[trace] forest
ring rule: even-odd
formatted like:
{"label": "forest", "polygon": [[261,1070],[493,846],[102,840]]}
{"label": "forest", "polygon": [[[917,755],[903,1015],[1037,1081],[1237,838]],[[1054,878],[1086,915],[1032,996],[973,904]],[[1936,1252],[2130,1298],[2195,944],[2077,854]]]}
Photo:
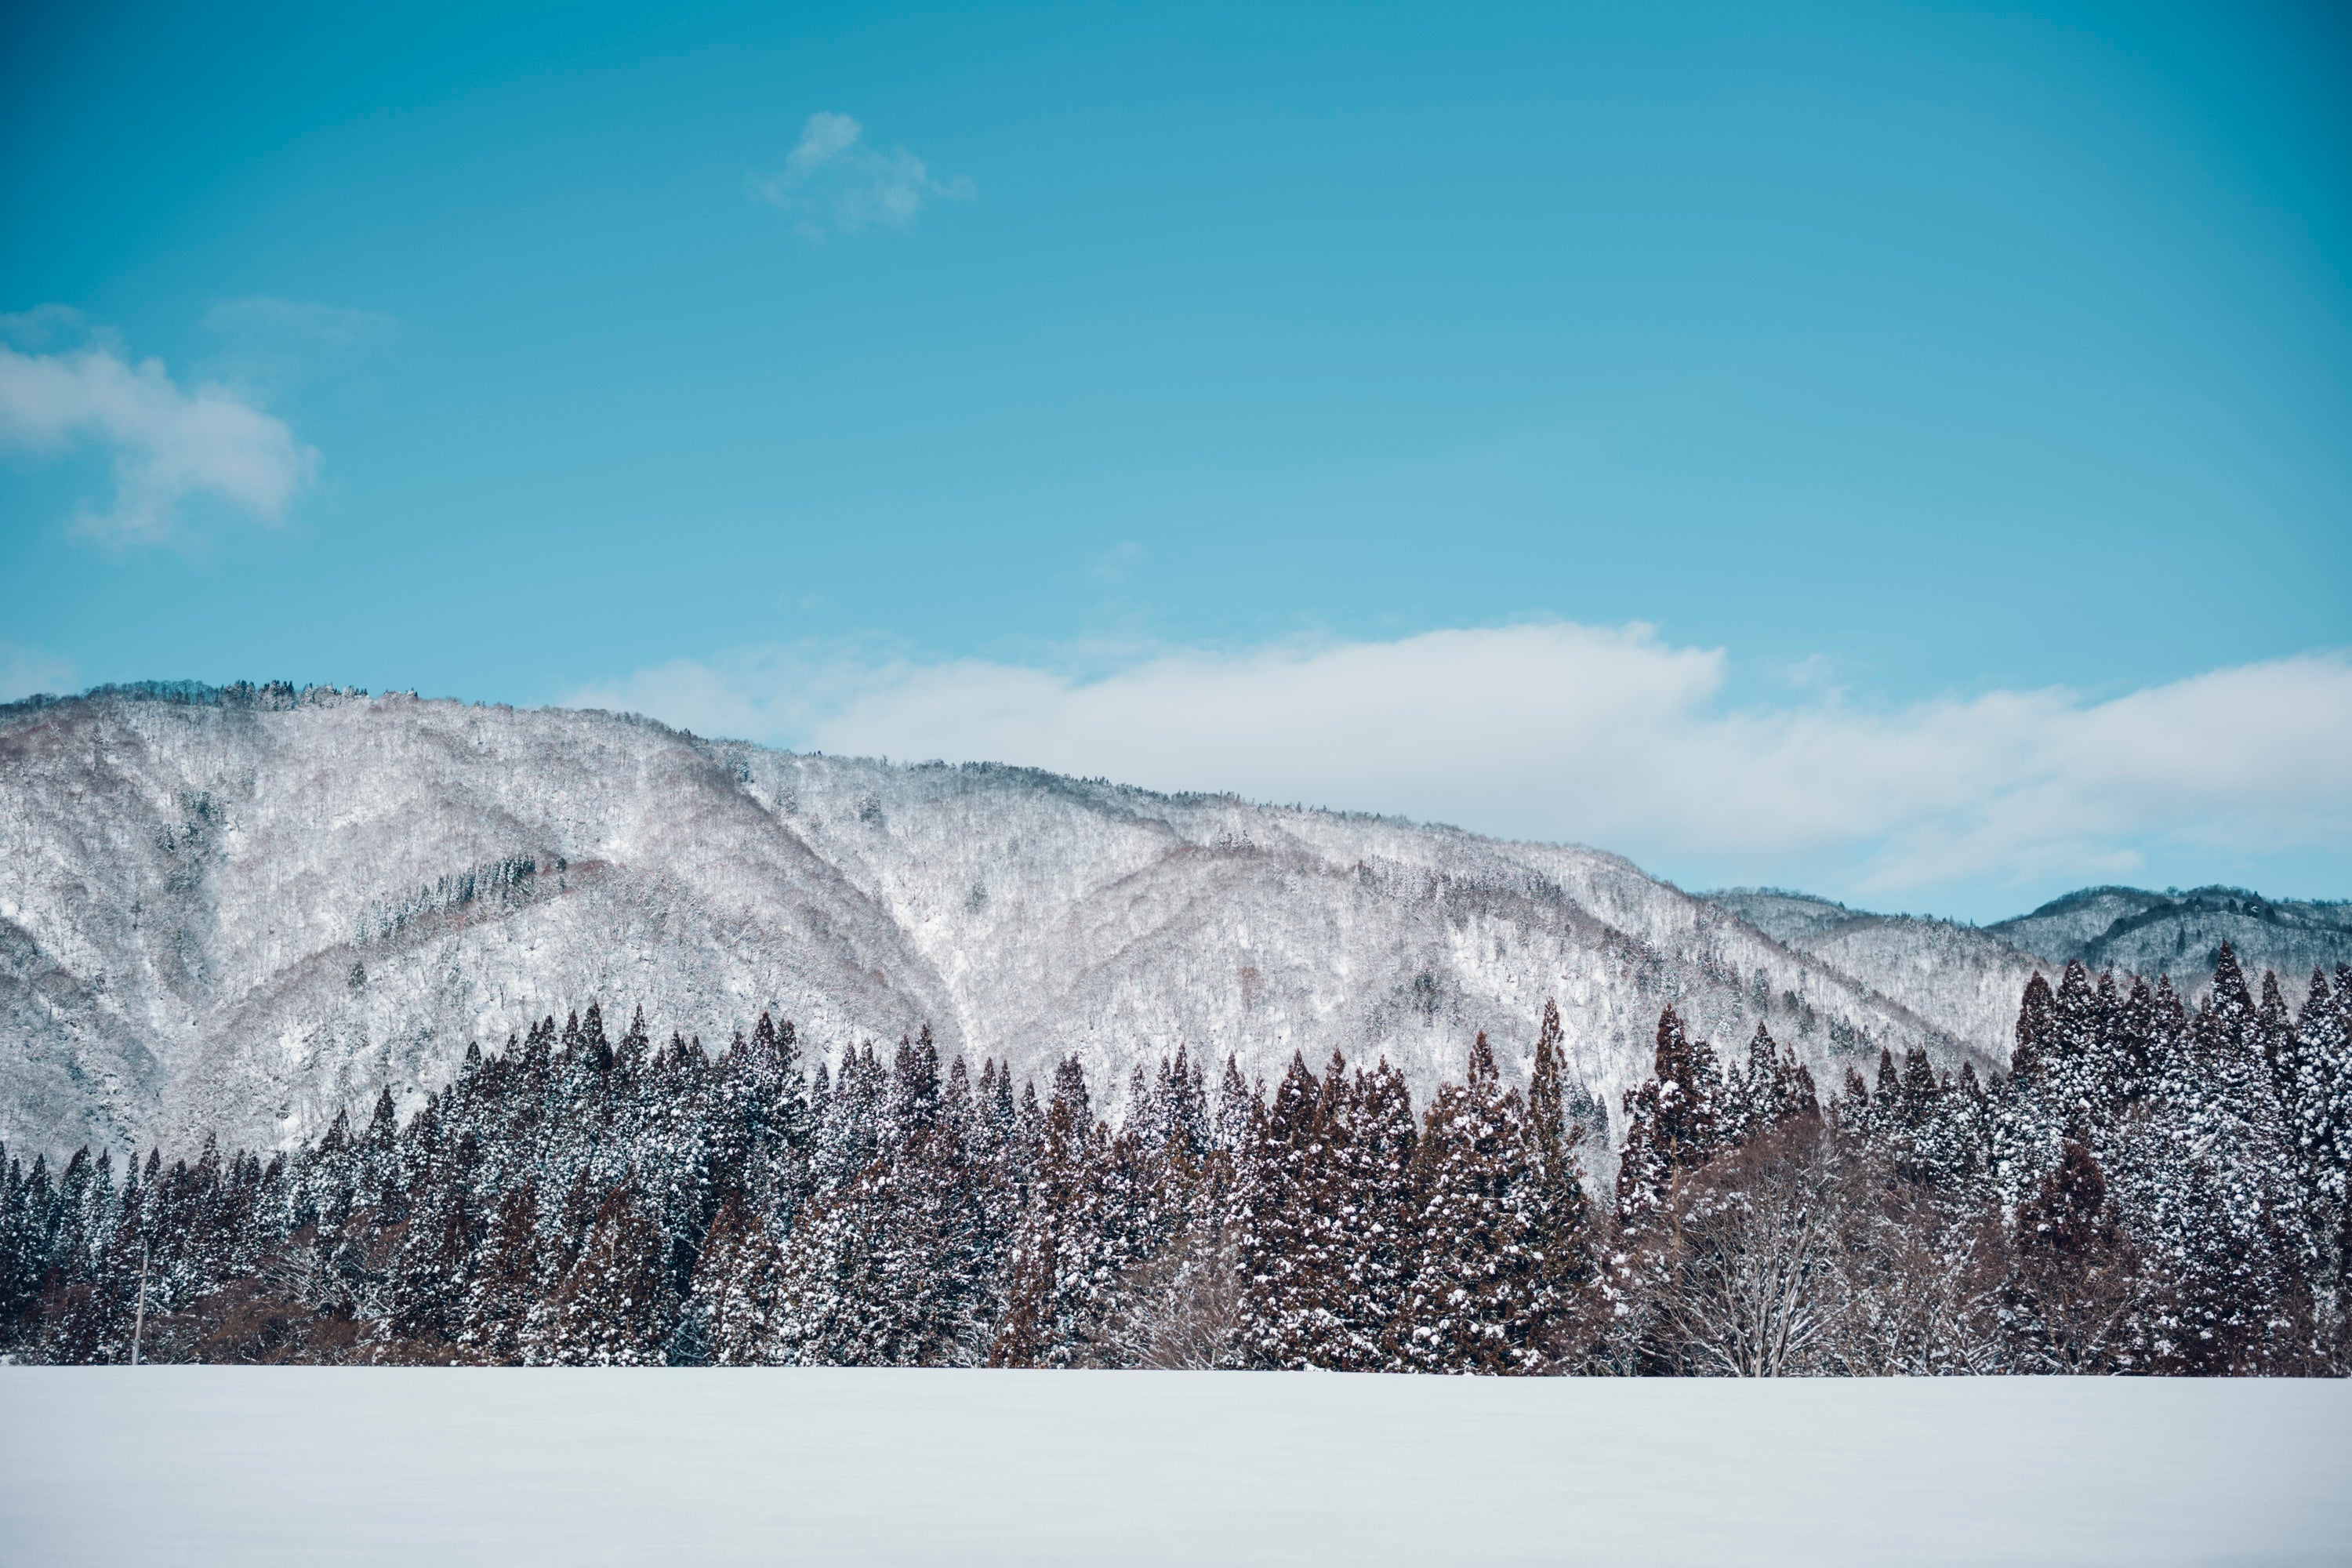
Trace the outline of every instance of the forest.
{"label": "forest", "polygon": [[466,1060],[403,1124],[391,1097],[290,1152],[202,1150],[179,1159],[0,1155],[0,1351],[18,1362],[1252,1368],[1525,1374],[1743,1375],[2064,1373],[2343,1375],[2347,1369],[2347,1163],[2352,1163],[2352,968],[2314,975],[2297,1008],[2271,974],[2254,991],[2226,945],[2193,1012],[2169,984],[2067,970],[2024,990],[2007,1073],[1940,1075],[1922,1050],[1825,1089],[1763,1028],[1728,1053],[1692,1037],[1671,1005],[1659,1016],[1653,1077],[1623,1097],[1615,1160],[1572,1079],[1558,1010],[1546,1004],[1527,1088],[1507,1087],[1484,1034],[1468,1044],[1464,1073],[1418,1107],[1393,1066],[1293,1061],[1271,1088],[1179,1052],[1129,1083],[1114,1126],[1074,1058],[1042,1089],[991,1062],[942,1064],[929,1034],[809,1062],[793,1024],[764,1018],[718,1053],[635,1022],[614,1040],[596,1006]]}

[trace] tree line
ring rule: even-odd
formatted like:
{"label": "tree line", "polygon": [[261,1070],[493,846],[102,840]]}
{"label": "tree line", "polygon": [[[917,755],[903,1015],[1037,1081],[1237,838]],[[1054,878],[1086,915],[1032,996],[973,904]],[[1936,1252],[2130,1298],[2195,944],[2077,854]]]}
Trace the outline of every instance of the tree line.
{"label": "tree line", "polygon": [[2228,948],[2193,1014],[2168,983],[2091,977],[2079,964],[2025,988],[2008,1073],[1939,1075],[1923,1050],[1822,1091],[1764,1027],[1729,1061],[1664,1010],[1650,1079],[1622,1098],[1614,1182],[1548,1003],[1527,1088],[1507,1087],[1484,1034],[1470,1045],[1465,1073],[1418,1108],[1393,1066],[1294,1061],[1270,1090],[1227,1060],[1215,1082],[1186,1050],[1132,1075],[1115,1126],[1073,1058],[1040,1093],[995,1062],[942,1064],[928,1029],[885,1058],[866,1043],[830,1068],[767,1016],[718,1054],[635,1022],[612,1040],[597,1008],[480,1052],[403,1124],[387,1091],[362,1129],[343,1118],[299,1149],[126,1164],[80,1150],[58,1171],[0,1155],[0,1350],[45,1362],[165,1361],[514,1364],[814,1364],[1280,1368],[1444,1373],[1790,1375],[1972,1373],[2344,1373],[2347,1163],[2352,1156],[2352,969],[2315,976],[2298,1011],[2267,974],[2256,998]]}

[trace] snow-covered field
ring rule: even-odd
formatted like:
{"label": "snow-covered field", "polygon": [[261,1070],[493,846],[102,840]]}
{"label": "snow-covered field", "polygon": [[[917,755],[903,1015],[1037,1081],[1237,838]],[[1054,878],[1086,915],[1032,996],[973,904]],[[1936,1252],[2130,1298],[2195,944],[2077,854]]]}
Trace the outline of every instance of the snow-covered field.
{"label": "snow-covered field", "polygon": [[0,1369],[0,1561],[10,1568],[84,1563],[1381,1563],[2232,1564],[2352,1562],[2352,1386],[2342,1383],[2135,1381],[1710,1382],[1491,1381],[1275,1374],[810,1371],[640,1372],[176,1369]]}

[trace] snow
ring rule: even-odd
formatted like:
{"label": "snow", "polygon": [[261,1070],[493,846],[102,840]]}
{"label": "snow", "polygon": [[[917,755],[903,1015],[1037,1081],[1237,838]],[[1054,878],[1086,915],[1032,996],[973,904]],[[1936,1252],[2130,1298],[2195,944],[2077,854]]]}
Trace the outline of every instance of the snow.
{"label": "snow", "polygon": [[1306,1374],[1011,1373],[842,1370],[610,1372],[0,1367],[0,1563],[1561,1563],[2022,1564],[2317,1563],[2352,1561],[2352,1384],[2025,1379],[1784,1383],[1454,1380]]}
{"label": "snow", "polygon": [[2219,945],[2229,941],[2246,973],[2257,983],[2265,969],[2277,972],[2291,1002],[2299,1002],[2314,967],[2330,969],[2352,960],[2352,903],[2268,900],[2242,889],[2217,887],[2160,892],[2109,887],[2077,891],[1988,929],[2011,943],[2056,963],[2080,958],[2093,972],[2110,968],[2147,976],[2168,973],[2188,1000],[2202,993]]}
{"label": "snow", "polygon": [[1647,1074],[1658,1008],[1671,1000],[1700,1036],[1738,1050],[1761,1017],[1831,1085],[1844,1061],[1925,1044],[1943,1065],[2006,1048],[2006,1026],[1964,1045],[1868,984],[1595,850],[1489,840],[1443,826],[1129,789],[1011,767],[902,766],[704,741],[621,715],[341,696],[289,705],[173,703],[120,693],[0,711],[0,1134],[15,1152],[163,1142],[185,1153],[211,1129],[228,1145],[286,1146],[391,1089],[408,1112],[451,1075],[471,1040],[494,1047],[538,1016],[600,1001],[617,1028],[640,1004],[656,1033],[698,1033],[714,1047],[771,1008],[825,1054],[931,1024],[946,1055],[992,1056],[1043,1083],[1065,1051],[1083,1058],[1102,1102],[1114,1106],[1129,1071],[1177,1048],[1276,1079],[1293,1054],[1392,1059],[1421,1095],[1462,1069],[1473,1034],[1489,1032],[1507,1079],[1524,1079],[1545,997],[1560,1002],[1573,1074],[1606,1105]]}

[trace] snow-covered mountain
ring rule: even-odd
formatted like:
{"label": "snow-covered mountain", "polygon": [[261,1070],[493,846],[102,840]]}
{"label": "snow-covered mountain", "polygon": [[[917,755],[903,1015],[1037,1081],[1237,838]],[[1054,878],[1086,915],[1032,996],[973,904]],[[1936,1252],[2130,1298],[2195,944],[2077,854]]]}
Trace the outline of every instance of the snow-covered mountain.
{"label": "snow-covered mountain", "polygon": [[2024,986],[2037,971],[2054,979],[2063,959],[2053,962],[1978,928],[1939,920],[1857,911],[1823,899],[1777,889],[1739,889],[1701,895],[1795,951],[1803,952],[1903,1002],[1933,1026],[1960,1038],[1998,1047],[2005,1052]]}
{"label": "snow-covered mountain", "polygon": [[1391,1057],[1425,1093],[1487,1030],[1508,1073],[1525,1073],[1542,1002],[1558,998],[1581,1087],[1607,1105],[1645,1073],[1657,1009],[1670,1000],[1719,1045],[1736,1049],[1760,1019],[1833,1083],[1844,1062],[1921,1044],[1946,1066],[2001,1054],[2017,987],[1994,965],[1976,1011],[1860,947],[1828,958],[1589,849],[1501,842],[1436,826],[1149,792],[1000,765],[896,765],[707,741],[626,715],[486,707],[282,687],[116,689],[0,708],[0,1137],[17,1147],[221,1138],[269,1146],[309,1132],[387,1085],[411,1104],[449,1074],[467,1048],[591,1002],[717,1043],[772,1010],[822,1052],[931,1024],[945,1053],[995,1057],[1031,1075],[1074,1050],[1114,1101],[1130,1069],[1179,1046],[1272,1077],[1292,1054]]}
{"label": "snow-covered mountain", "polygon": [[2352,963],[2352,902],[2272,900],[2244,889],[2219,887],[2165,892],[2107,886],[2068,894],[2030,913],[1987,928],[2014,946],[2056,963],[2078,958],[2092,969],[2198,975],[2210,969],[2221,942],[2230,942],[2251,974],[2274,969],[2284,981],[2306,982],[2313,969]]}
{"label": "snow-covered mountain", "polygon": [[1927,918],[1865,912],[1806,894],[1769,889],[1738,889],[1701,894],[1780,942],[1898,999],[1935,1026],[1971,1042],[2004,1039],[2024,983],[2038,970],[2052,976],[2068,962],[2080,959],[2089,969],[2149,977],[2168,973],[2189,999],[2202,994],[2225,940],[2251,976],[2274,970],[2289,1000],[2299,1003],[2314,970],[2352,963],[2352,903],[2274,901],[2244,890],[2219,887],[2165,893],[2110,887],[2072,892],[2026,915],[1982,928]]}

